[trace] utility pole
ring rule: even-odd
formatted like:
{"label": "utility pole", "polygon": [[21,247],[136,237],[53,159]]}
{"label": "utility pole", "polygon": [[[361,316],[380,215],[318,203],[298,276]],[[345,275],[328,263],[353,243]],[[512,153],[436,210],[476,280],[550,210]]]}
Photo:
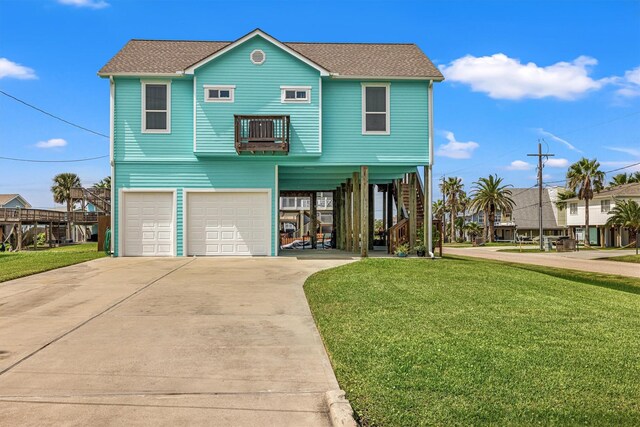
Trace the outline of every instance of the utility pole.
{"label": "utility pole", "polygon": [[543,239],[543,214],[542,205],[543,183],[543,157],[548,158],[554,156],[554,154],[547,153],[542,155],[541,140],[538,140],[538,154],[527,154],[527,156],[531,156],[538,157],[538,182],[539,204],[539,228],[540,250],[542,251],[544,250]]}

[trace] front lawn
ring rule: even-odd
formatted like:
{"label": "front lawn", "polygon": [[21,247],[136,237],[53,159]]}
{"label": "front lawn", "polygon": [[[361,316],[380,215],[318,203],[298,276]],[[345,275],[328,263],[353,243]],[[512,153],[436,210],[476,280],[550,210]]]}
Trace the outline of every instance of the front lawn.
{"label": "front lawn", "polygon": [[640,425],[640,280],[464,258],[446,258],[441,260],[403,259],[370,259],[314,274],[305,285],[305,291],[337,376],[363,425],[370,426],[470,425],[484,424],[511,425],[555,424],[560,425]]}
{"label": "front lawn", "polygon": [[0,253],[0,282],[1,282],[62,267],[106,256],[103,251],[97,251],[97,243],[86,243],[50,249],[46,249],[35,251],[10,252]]}
{"label": "front lawn", "polygon": [[614,257],[603,258],[601,259],[607,260],[623,262],[632,263],[640,263],[640,255],[628,255],[624,256],[620,256]]}

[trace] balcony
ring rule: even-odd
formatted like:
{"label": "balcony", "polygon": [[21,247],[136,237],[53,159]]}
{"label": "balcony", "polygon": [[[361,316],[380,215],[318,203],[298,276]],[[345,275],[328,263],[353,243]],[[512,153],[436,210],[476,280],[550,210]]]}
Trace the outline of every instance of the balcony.
{"label": "balcony", "polygon": [[238,154],[247,153],[281,153],[286,154],[289,152],[290,130],[290,117],[287,115],[274,116],[258,115],[234,115],[235,127],[235,147]]}

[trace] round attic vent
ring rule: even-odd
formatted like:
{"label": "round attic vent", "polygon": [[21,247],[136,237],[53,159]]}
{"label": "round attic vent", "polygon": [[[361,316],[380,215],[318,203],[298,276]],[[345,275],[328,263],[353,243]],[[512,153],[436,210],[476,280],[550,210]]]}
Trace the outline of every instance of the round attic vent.
{"label": "round attic vent", "polygon": [[266,55],[265,54],[262,50],[256,49],[251,52],[250,57],[251,60],[253,64],[260,65],[264,63],[266,59]]}

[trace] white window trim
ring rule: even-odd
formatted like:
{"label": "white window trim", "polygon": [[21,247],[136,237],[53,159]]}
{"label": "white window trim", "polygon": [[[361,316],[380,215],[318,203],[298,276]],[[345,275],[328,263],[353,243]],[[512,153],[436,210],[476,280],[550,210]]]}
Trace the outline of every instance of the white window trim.
{"label": "white window trim", "polygon": [[[569,210],[569,215],[573,216],[577,216],[578,214],[578,203],[573,202],[568,204],[570,205],[568,206]],[[572,213],[572,206],[575,206],[575,213]]]}
{"label": "white window trim", "polygon": [[[281,103],[311,103],[311,94],[312,86],[280,86],[281,92]],[[290,90],[299,91],[304,91],[306,94],[306,99],[286,99],[285,95],[287,91],[292,91]]]}
{"label": "white window trim", "polygon": [[[142,122],[141,132],[145,134],[171,134],[171,80],[141,80],[141,113],[142,117],[141,124]],[[146,129],[146,85],[153,84],[157,85],[162,84],[167,85],[167,129]],[[152,111],[162,111],[160,110],[149,110]]]}
{"label": "white window trim", "polygon": [[[611,211],[611,200],[606,199],[600,201],[601,213],[607,213]],[[607,209],[605,211],[605,205]]]}
{"label": "white window trim", "polygon": [[[204,101],[208,103],[211,102],[222,102],[233,103],[235,98],[235,91],[236,85],[204,85]],[[217,90],[229,90],[230,94],[230,98],[208,98],[208,91],[212,89]]]}
{"label": "white window trim", "polygon": [[[390,96],[391,98],[390,89],[390,83],[376,83],[362,82],[362,135],[390,135]],[[366,87],[386,87],[386,131],[366,131]]]}

